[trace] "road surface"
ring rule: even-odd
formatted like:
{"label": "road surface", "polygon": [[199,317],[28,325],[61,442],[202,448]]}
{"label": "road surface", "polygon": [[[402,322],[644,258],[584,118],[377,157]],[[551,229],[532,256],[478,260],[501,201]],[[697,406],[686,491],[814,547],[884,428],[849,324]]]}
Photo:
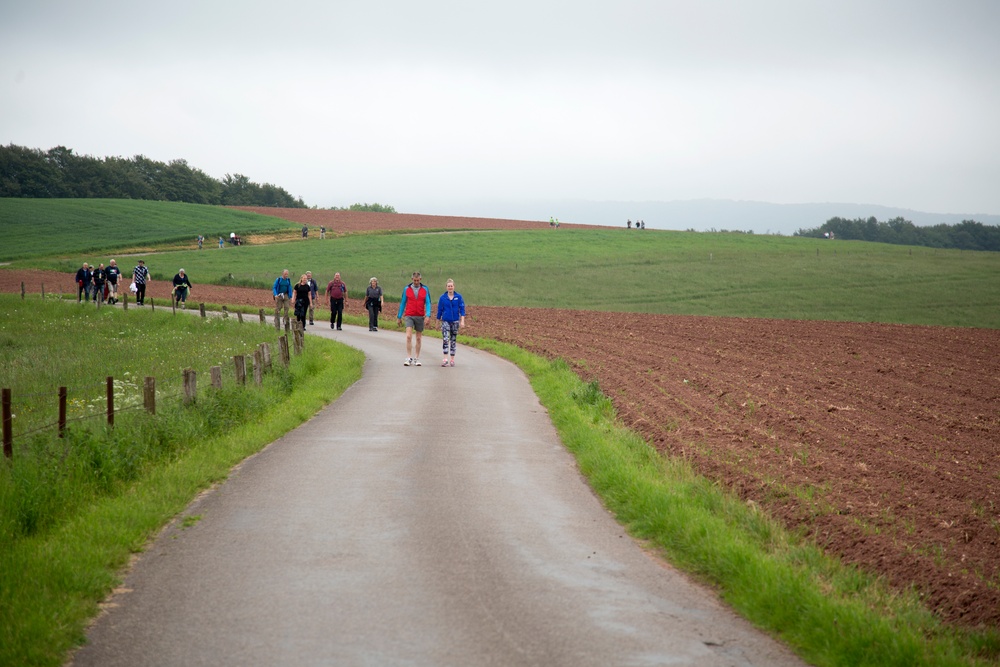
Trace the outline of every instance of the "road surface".
{"label": "road surface", "polygon": [[404,367],[403,334],[348,326],[336,333],[323,325],[309,328],[309,333],[335,338],[366,352],[363,378],[317,416],[241,464],[226,482],[193,503],[184,514],[199,518],[186,528],[177,520],[138,560],[72,662],[75,666],[314,665],[506,665],[700,665],[801,665],[797,657],[722,606],[712,594],[645,552],[607,513],[585,483],[523,375],[515,366],[488,354],[460,346],[455,368],[439,367],[440,339],[425,339],[421,367]]}

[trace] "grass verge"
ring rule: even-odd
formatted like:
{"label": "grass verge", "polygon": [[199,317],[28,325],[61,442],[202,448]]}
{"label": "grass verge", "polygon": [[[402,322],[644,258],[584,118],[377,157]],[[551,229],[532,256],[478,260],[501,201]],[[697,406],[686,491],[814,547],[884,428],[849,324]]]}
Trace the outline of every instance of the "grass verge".
{"label": "grass verge", "polygon": [[617,423],[613,407],[595,383],[584,384],[563,360],[550,361],[509,345],[484,340],[465,339],[465,343],[494,353],[515,363],[525,372],[565,444],[575,456],[581,470],[606,506],[633,536],[655,547],[668,561],[717,589],[722,598],[749,621],[786,643],[807,662],[822,666],[845,665],[857,666],[988,665],[1000,660],[1000,633],[993,629],[971,630],[942,625],[913,595],[899,594],[882,581],[827,556],[810,541],[788,533],[781,525],[695,473],[683,459],[665,459],[643,440]]}

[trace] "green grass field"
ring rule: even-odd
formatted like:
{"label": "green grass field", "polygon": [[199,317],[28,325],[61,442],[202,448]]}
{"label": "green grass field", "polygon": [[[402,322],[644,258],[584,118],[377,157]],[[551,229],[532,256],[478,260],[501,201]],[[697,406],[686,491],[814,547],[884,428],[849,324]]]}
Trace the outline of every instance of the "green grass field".
{"label": "green grass field", "polygon": [[[169,252],[144,257],[155,279],[168,280],[183,266],[193,282],[268,287],[284,267],[295,277],[310,269],[323,285],[338,270],[356,296],[377,275],[389,301],[397,300],[412,271],[418,269],[437,296],[449,276],[471,306],[482,305],[583,309],[648,313],[883,322],[1000,328],[1000,253],[924,249],[857,242],[835,242],[793,238],[674,232],[625,233],[607,229],[550,231],[468,232],[380,236],[362,236],[214,250]],[[78,256],[70,260],[37,260],[30,265],[72,273],[82,260]],[[131,268],[132,263],[119,257],[119,265]],[[107,260],[87,254],[91,261]]]}
{"label": "green grass field", "polygon": [[75,255],[180,242],[192,242],[200,234],[206,237],[206,246],[210,246],[221,236],[228,238],[231,231],[241,235],[257,232],[290,229],[298,226],[273,217],[219,207],[172,202],[87,199],[32,199],[0,198],[0,225],[5,241],[0,248],[0,261],[57,255]]}

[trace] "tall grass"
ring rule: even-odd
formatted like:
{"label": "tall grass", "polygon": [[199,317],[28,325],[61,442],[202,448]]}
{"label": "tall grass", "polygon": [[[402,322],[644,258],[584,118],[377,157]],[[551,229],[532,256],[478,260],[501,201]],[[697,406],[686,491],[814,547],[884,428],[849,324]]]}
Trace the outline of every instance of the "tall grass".
{"label": "tall grass", "polygon": [[468,343],[489,350],[518,364],[526,373],[566,445],[575,455],[581,470],[610,511],[636,536],[660,550],[671,562],[718,589],[722,597],[747,619],[783,640],[808,662],[815,665],[892,666],[904,667],[995,664],[1000,657],[1000,633],[993,629],[973,630],[943,626],[922,604],[918,596],[895,593],[886,583],[827,556],[813,543],[786,531],[779,523],[750,507],[709,480],[697,475],[683,459],[663,459],[652,447],[617,423],[613,407],[596,383],[584,384],[562,360],[549,361],[508,345],[472,339]]}
{"label": "tall grass", "polygon": [[[185,251],[145,258],[156,278],[168,279],[183,265],[194,282],[268,287],[284,267],[297,275],[309,269],[323,285],[338,271],[355,294],[361,294],[371,276],[378,277],[389,301],[397,301],[413,270],[420,270],[428,287],[440,294],[447,278],[455,279],[473,314],[475,305],[580,309],[648,313],[883,322],[1000,328],[1000,253],[942,250],[860,242],[737,234],[575,228],[558,230],[453,232],[398,235],[362,235],[212,251]],[[81,257],[57,261],[38,261],[32,266],[75,272]]]}
{"label": "tall grass", "polygon": [[[0,385],[13,388],[16,419],[14,458],[0,463],[0,665],[61,665],[66,651],[83,639],[84,626],[116,581],[118,571],[155,531],[190,502],[199,490],[225,477],[230,467],[314,414],[359,377],[363,354],[332,342],[310,337],[304,355],[296,356],[287,370],[278,361],[261,386],[237,387],[230,371],[225,374],[221,391],[200,382],[197,401],[187,406],[169,395],[182,366],[204,371],[234,354],[251,352],[259,342],[276,340],[274,328],[144,310],[95,309],[61,302],[26,301],[0,296]],[[53,428],[36,429],[52,418],[40,397],[55,396],[55,385],[89,386],[107,375],[130,377],[154,375],[163,380],[155,417],[138,408],[117,414],[113,430],[102,420],[103,400],[91,402],[87,391],[73,404],[76,417],[61,440]]]}
{"label": "tall grass", "polygon": [[297,225],[277,218],[222,207],[173,202],[94,199],[34,199],[0,198],[0,227],[3,231],[5,243],[0,248],[0,261],[45,256],[94,253],[184,241],[192,243],[199,234],[205,236],[206,247],[211,247],[220,235],[227,238],[233,232],[243,235],[256,232],[291,229]]}

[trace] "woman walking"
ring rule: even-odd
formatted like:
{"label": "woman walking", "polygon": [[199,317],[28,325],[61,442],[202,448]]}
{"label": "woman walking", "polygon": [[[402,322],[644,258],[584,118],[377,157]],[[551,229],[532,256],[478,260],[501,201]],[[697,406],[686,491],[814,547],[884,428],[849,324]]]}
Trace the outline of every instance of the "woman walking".
{"label": "woman walking", "polygon": [[294,314],[296,319],[300,324],[303,331],[306,329],[306,320],[311,302],[312,286],[307,275],[303,274],[300,278],[300,281],[293,287],[294,297]]}
{"label": "woman walking", "polygon": [[382,288],[378,285],[378,281],[376,277],[371,277],[369,286],[366,291],[365,307],[368,311],[369,315],[369,331],[378,331],[378,317],[383,305],[383,295]]}
{"label": "woman walking", "polygon": [[453,279],[448,279],[446,283],[446,291],[439,297],[436,317],[441,323],[441,329],[443,345],[443,353],[444,357],[441,366],[446,367],[454,367],[457,344],[457,336],[460,328],[464,327],[465,311],[465,305],[462,295],[456,291]]}

